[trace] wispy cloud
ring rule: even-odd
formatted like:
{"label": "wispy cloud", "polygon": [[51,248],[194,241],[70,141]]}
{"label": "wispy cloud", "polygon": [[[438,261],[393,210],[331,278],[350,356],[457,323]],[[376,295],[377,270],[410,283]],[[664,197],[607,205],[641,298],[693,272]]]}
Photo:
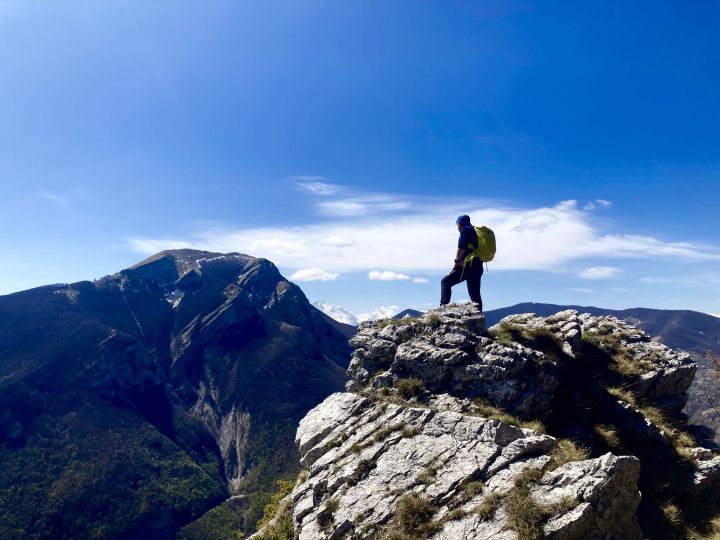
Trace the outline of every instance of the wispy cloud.
{"label": "wispy cloud", "polygon": [[413,282],[417,284],[422,284],[429,283],[429,281],[427,278],[417,277],[415,278],[413,278]]}
{"label": "wispy cloud", "polygon": [[596,199],[596,203],[600,206],[604,208],[608,208],[612,206],[612,202],[608,200],[602,199]]}
{"label": "wispy cloud", "polygon": [[70,199],[66,196],[60,195],[46,191],[41,191],[33,193],[35,196],[44,199],[61,206],[68,206],[70,203]]}
{"label": "wispy cloud", "polygon": [[299,269],[290,276],[291,281],[305,282],[316,281],[331,281],[336,279],[340,275],[336,273],[327,272],[319,268],[308,268],[304,269]]}
{"label": "wispy cloud", "polygon": [[397,198],[381,196],[367,196],[363,197],[355,197],[322,202],[318,203],[317,208],[322,214],[339,217],[352,217],[365,216],[373,214],[382,214],[387,215],[394,212],[403,211],[411,208],[411,201]]}
{"label": "wispy cloud", "polygon": [[570,288],[569,290],[576,292],[587,294],[597,294],[597,291],[592,289],[586,288]]}
{"label": "wispy cloud", "polygon": [[33,193],[34,196],[53,203],[60,206],[68,206],[77,201],[89,197],[88,192],[82,188],[76,188],[72,189],[69,189],[59,193],[46,190],[41,190]]}
{"label": "wispy cloud", "polygon": [[400,280],[411,280],[410,276],[392,271],[388,270],[382,271],[375,270],[371,270],[368,274],[368,279],[373,280],[383,281]]}
{"label": "wispy cloud", "polygon": [[578,274],[581,278],[595,280],[602,279],[606,279],[618,277],[622,274],[622,270],[616,267],[602,266],[594,267],[587,268],[579,272]]}
{"label": "wispy cloud", "polygon": [[603,209],[607,209],[612,206],[612,202],[608,200],[602,199],[597,199],[588,203],[584,206],[584,210],[590,211],[595,209],[599,207]]}
{"label": "wispy cloud", "polygon": [[324,177],[318,176],[300,176],[298,177],[292,177],[297,181],[297,185],[302,189],[321,196],[331,196],[336,194],[342,189],[338,185],[326,182]]}
{"label": "wispy cloud", "polygon": [[346,201],[337,201],[323,202],[317,205],[318,207],[323,213],[334,216],[344,216],[349,217],[366,215],[369,211],[369,207],[364,203],[351,200]]}

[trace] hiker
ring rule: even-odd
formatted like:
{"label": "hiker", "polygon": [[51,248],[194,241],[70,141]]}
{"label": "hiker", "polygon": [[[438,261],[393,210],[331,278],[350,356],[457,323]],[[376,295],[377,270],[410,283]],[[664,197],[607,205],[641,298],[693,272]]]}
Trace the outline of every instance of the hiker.
{"label": "hiker", "polygon": [[441,280],[441,298],[440,305],[449,304],[451,297],[451,287],[466,280],[470,300],[477,304],[482,312],[482,302],[480,291],[481,277],[483,273],[483,261],[477,257],[470,257],[466,265],[466,260],[478,247],[478,239],[475,229],[471,224],[469,215],[459,215],[456,220],[457,228],[460,233],[457,250],[452,271]]}

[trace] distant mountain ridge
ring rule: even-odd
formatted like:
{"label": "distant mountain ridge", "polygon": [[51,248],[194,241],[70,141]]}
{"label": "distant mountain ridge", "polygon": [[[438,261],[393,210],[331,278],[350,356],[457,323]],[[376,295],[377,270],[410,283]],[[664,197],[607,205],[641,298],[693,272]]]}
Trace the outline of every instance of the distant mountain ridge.
{"label": "distant mountain ridge", "polygon": [[[344,387],[349,351],[346,330],[313,307],[298,287],[284,278],[270,261],[236,253],[223,254],[192,250],[166,250],[118,273],[92,282],[47,286],[0,297],[0,470],[0,537],[5,538],[175,538],[180,528],[232,494],[247,495],[234,501],[234,528],[251,529],[269,496],[274,478],[296,474],[299,464],[293,437],[297,421],[327,395]],[[204,532],[196,527],[196,535],[184,531],[181,538],[203,538]]]}

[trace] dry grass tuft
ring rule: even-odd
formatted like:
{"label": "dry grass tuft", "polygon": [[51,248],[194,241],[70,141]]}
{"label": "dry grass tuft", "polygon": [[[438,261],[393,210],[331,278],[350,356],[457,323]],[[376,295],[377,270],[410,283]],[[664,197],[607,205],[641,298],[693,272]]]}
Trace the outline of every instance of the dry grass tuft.
{"label": "dry grass tuft", "polygon": [[490,404],[488,400],[484,398],[476,398],[473,402],[475,406],[475,412],[472,414],[479,416],[504,422],[516,426],[534,430],[540,433],[545,433],[545,427],[539,420],[525,421],[498,408]]}
{"label": "dry grass tuft", "polygon": [[503,500],[503,496],[497,493],[491,493],[483,499],[475,509],[475,511],[481,521],[487,521],[491,519],[501,505]]}
{"label": "dry grass tuft", "polygon": [[666,502],[661,505],[661,510],[668,522],[672,524],[675,527],[680,527],[683,523],[683,517],[681,512],[678,506],[671,500]]}
{"label": "dry grass tuft", "polygon": [[604,441],[607,446],[613,449],[621,447],[621,442],[618,430],[614,427],[610,425],[604,424],[599,424],[594,427],[594,434]]}
{"label": "dry grass tuft", "polygon": [[720,517],[715,517],[708,523],[706,531],[702,532],[692,528],[687,531],[686,540],[720,540]]}
{"label": "dry grass tuft", "polygon": [[554,470],[567,463],[575,461],[582,461],[588,459],[590,453],[588,449],[579,446],[574,442],[568,439],[559,439],[556,445],[550,453],[551,461],[549,465],[549,470]]}
{"label": "dry grass tuft", "polygon": [[431,521],[436,511],[435,507],[425,496],[415,493],[411,493],[401,498],[398,503],[393,521],[381,536],[382,540],[421,540],[425,539],[438,530],[439,526]]}
{"label": "dry grass tuft", "polygon": [[515,479],[513,488],[505,497],[505,509],[507,513],[510,527],[516,532],[519,540],[541,540],[543,533],[542,526],[546,518],[546,514],[543,509],[532,497],[530,491],[530,483],[537,480],[542,473],[539,469],[527,469]]}
{"label": "dry grass tuft", "polygon": [[438,469],[434,466],[430,466],[418,476],[418,482],[427,485],[432,484],[435,480],[437,473]]}
{"label": "dry grass tuft", "polygon": [[415,378],[409,378],[407,379],[399,379],[395,384],[397,390],[401,397],[408,400],[418,396],[424,392],[424,386],[422,380]]}

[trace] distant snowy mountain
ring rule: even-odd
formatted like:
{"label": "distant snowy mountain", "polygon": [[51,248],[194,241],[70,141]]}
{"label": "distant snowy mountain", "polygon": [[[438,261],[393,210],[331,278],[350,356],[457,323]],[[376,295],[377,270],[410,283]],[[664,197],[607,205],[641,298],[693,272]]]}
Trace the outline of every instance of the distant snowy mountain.
{"label": "distant snowy mountain", "polygon": [[323,301],[313,302],[313,306],[320,310],[326,315],[338,322],[349,325],[358,326],[360,322],[372,321],[389,318],[400,318],[406,315],[415,316],[420,316],[423,312],[412,309],[407,309],[399,312],[399,306],[395,305],[385,306],[381,306],[372,312],[355,315],[344,308],[340,306]]}
{"label": "distant snowy mountain", "polygon": [[374,311],[370,313],[363,313],[358,315],[357,318],[359,322],[371,321],[393,317],[397,313],[400,308],[396,305],[389,306],[382,306],[378,308]]}
{"label": "distant snowy mountain", "polygon": [[314,306],[333,319],[342,323],[357,326],[360,321],[357,316],[350,312],[340,306],[321,301],[313,302]]}

